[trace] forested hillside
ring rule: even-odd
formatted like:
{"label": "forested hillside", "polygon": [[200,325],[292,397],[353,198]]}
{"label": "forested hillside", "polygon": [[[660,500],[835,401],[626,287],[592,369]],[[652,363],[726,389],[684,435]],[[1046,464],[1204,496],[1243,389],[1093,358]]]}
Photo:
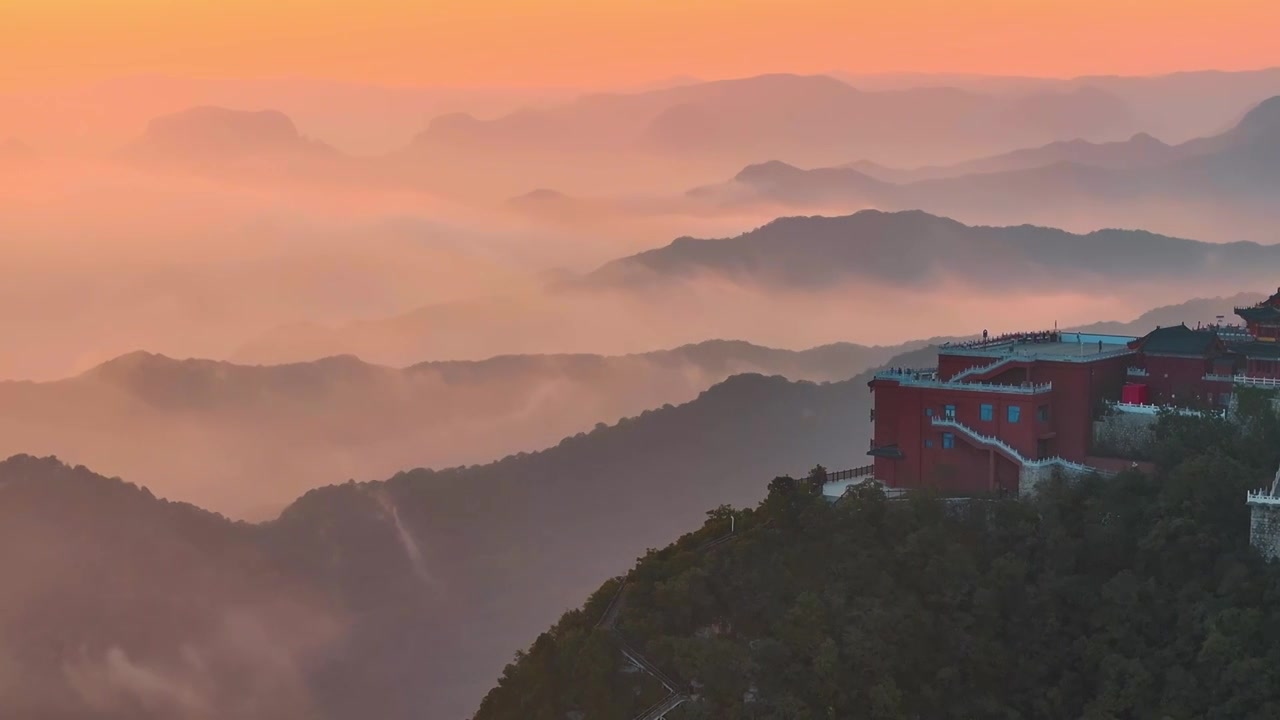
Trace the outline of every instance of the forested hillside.
{"label": "forested hillside", "polygon": [[[349,479],[383,478],[407,468],[468,465],[551,446],[568,436],[666,404],[679,405],[732,375],[755,373],[819,382],[846,380],[928,343],[923,339],[890,348],[841,343],[794,352],[733,341],[710,341],[666,350],[620,356],[577,354],[500,356],[479,361],[425,362],[403,368],[385,367],[347,355],[273,366],[243,365],[204,359],[175,359],[142,351],[121,356],[76,377],[45,383],[0,381],[0,458],[16,453],[51,455],[140,483],[162,497],[186,501],[240,519],[266,519],[308,490]],[[141,435],[153,440],[145,445],[130,442]]]}
{"label": "forested hillside", "polygon": [[[514,455],[486,465],[402,472],[385,481],[336,485],[309,491],[270,523],[235,523],[189,505],[166,502],[145,489],[46,459],[18,456],[0,463],[0,578],[23,578],[0,585],[0,708],[33,718],[89,717],[170,720],[174,718],[455,720],[472,714],[514,648],[525,645],[554,619],[639,554],[696,524],[704,508],[724,502],[755,503],[766,490],[754,477],[799,470],[816,461],[841,469],[866,462],[869,401],[868,372],[845,382],[817,384],[756,375],[735,376],[682,405],[663,407],[573,436],[540,452]],[[926,348],[894,359],[897,365],[928,365],[937,351]]]}
{"label": "forested hillside", "polygon": [[[691,698],[668,717],[777,719],[866,718],[1275,718],[1280,710],[1280,567],[1266,565],[1249,546],[1245,491],[1268,480],[1280,458],[1280,423],[1268,402],[1247,395],[1239,425],[1221,418],[1163,417],[1158,424],[1157,473],[1054,484],[1035,500],[977,500],[960,503],[922,496],[892,502],[870,487],[832,506],[802,480],[776,478],[759,506],[737,512],[737,537],[708,551],[701,544],[727,532],[728,509],[712,511],[703,529],[660,551],[650,551],[630,573],[615,626],[648,659],[676,679]],[[595,626],[618,587],[615,580],[518,656],[485,701],[475,720],[630,719],[656,692],[645,674],[627,671],[614,639]]]}

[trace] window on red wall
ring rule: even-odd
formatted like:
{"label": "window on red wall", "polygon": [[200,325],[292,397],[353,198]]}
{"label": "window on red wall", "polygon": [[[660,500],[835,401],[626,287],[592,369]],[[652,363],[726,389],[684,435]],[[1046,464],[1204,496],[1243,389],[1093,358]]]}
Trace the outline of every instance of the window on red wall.
{"label": "window on red wall", "polygon": [[1050,410],[1049,405],[1041,405],[1037,407],[1037,419],[1041,422],[1048,422],[1050,418]]}
{"label": "window on red wall", "polygon": [[1018,405],[1009,405],[1007,408],[1007,421],[1010,423],[1017,423],[1020,421],[1021,407]]}

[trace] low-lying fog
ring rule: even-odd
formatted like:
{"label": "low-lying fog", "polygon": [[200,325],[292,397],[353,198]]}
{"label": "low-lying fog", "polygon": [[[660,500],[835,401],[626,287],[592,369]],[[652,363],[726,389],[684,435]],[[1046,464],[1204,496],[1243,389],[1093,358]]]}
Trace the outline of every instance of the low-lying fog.
{"label": "low-lying fog", "polygon": [[[221,182],[122,170],[117,167],[46,164],[30,172],[0,174],[0,254],[0,335],[7,339],[0,357],[0,379],[48,380],[66,377],[133,350],[255,363],[299,361],[348,352],[371,362],[402,366],[426,360],[476,359],[504,353],[551,352],[630,353],[725,337],[796,350],[834,341],[880,344],[992,328],[1029,327],[1131,317],[1154,305],[1186,299],[1179,283],[1078,287],[1068,278],[1010,302],[1010,289],[945,276],[925,287],[902,288],[869,277],[823,289],[763,287],[714,276],[654,289],[605,288],[564,290],[558,279],[589,271],[610,260],[667,244],[678,235],[732,236],[768,221],[772,207],[717,217],[657,216],[638,226],[608,217],[575,225],[506,212],[500,203],[488,207],[448,202],[420,192]],[[1226,278],[1206,277],[1195,294],[1230,293],[1243,289]]]}

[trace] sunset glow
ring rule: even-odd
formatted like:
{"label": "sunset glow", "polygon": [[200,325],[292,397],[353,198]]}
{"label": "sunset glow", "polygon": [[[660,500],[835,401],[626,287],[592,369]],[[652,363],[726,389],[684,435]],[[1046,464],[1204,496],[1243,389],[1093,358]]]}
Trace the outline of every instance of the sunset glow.
{"label": "sunset glow", "polygon": [[1248,69],[1280,63],[1272,32],[1280,23],[1280,4],[1266,0],[1225,0],[1212,4],[1195,0],[972,0],[960,11],[953,0],[850,1],[812,0],[500,0],[127,0],[3,0],[0,4],[0,84],[9,88],[145,73],[247,77],[301,75],[392,84],[523,86],[589,86],[620,82],[643,83],[678,75],[718,78],[769,72],[867,72],[908,71],[1068,76],[1084,74],[1149,74],[1191,69]]}

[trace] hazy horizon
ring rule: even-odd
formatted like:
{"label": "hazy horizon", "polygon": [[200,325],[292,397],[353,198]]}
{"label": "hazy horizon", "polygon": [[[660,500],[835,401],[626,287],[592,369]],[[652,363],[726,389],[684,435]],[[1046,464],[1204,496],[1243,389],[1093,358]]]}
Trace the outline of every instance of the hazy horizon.
{"label": "hazy horizon", "polygon": [[[892,447],[913,463],[924,447],[940,479],[970,460],[989,474],[961,485],[1022,492],[1022,469],[1095,466],[1073,453],[1112,409],[1100,389],[1162,372],[1108,352],[1085,372],[1001,359],[981,369],[983,433],[940,431],[930,398],[906,415],[877,407],[883,367],[942,367],[934,341],[1057,328],[1211,343],[1215,364],[1162,375],[1173,399],[1227,404],[1228,395],[1183,387],[1276,366],[1274,347],[1170,326],[1227,322],[1280,287],[1280,5],[1272,0],[1184,1],[678,0],[0,0],[0,715],[67,720],[457,720],[461,718],[624,717],[660,698],[634,693],[609,629],[623,628],[645,654],[646,623],[614,625],[628,601],[680,607],[680,638],[657,649],[691,668],[734,656],[726,716],[838,715],[833,692],[807,708],[748,676],[766,660],[844,692],[846,661],[882,638],[810,634],[811,619],[855,611],[892,630],[916,600],[904,596],[889,613],[857,593],[782,594],[742,616],[776,616],[791,637],[770,638],[707,613],[754,582],[792,576],[770,544],[797,525],[845,524],[848,504],[796,519],[760,501],[801,509],[794,481],[816,465],[868,479]],[[1019,602],[1044,555],[1034,542],[974,564],[917,562],[934,518],[897,544],[880,505],[858,514],[853,575],[895,565],[924,569],[954,607],[978,624]],[[1108,513],[1095,533],[1090,511],[996,514],[1040,541],[1080,531],[1104,545],[1147,512]],[[686,560],[719,543],[723,525],[767,531],[716,556],[743,560],[722,588]],[[1117,685],[1130,700],[1158,683],[1128,672],[1122,632],[1087,645],[1109,651],[1109,677],[1063,681]],[[1206,558],[1220,537],[1166,524],[1133,547],[1192,547]],[[611,591],[635,559],[688,565],[655,588],[647,571],[631,575],[633,593]],[[1115,576],[1100,595],[1139,609],[1152,579]],[[589,670],[589,682],[540,682],[547,647],[585,647],[544,664]],[[890,678],[852,706],[889,714],[902,690]],[[1241,564],[1220,564],[1227,593],[1260,594]],[[1259,473],[1242,449],[1224,442],[1238,484]],[[917,384],[953,400],[945,371]],[[1199,665],[1232,672],[1209,642]],[[628,712],[601,711],[624,685]],[[881,424],[936,434],[882,437]]]}

